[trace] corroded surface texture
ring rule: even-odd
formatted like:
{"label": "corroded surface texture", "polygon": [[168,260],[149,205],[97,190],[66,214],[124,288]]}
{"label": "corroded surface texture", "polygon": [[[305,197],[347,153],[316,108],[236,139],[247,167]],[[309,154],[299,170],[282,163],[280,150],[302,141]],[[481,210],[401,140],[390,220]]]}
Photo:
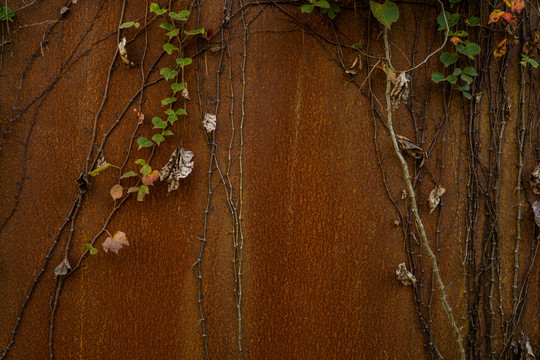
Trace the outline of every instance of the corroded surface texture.
{"label": "corroded surface texture", "polygon": [[[401,172],[382,122],[373,118],[372,103],[358,88],[367,74],[367,63],[353,83],[337,64],[337,48],[298,25],[290,15],[299,18],[334,40],[332,26],[319,14],[301,14],[296,7],[264,4],[245,8],[250,30],[244,53],[244,31],[236,2],[228,41],[231,57],[210,51],[194,56],[207,40],[190,41],[185,52],[195,60],[186,73],[191,99],[187,106],[189,116],[173,125],[174,136],[159,146],[152,161],[156,169],[164,165],[178,143],[195,153],[195,171],[170,195],[165,184],[158,181],[142,203],[130,198],[118,211],[106,229],[125,231],[131,244],[117,255],[101,251],[104,234],[95,242],[100,254],[84,258],[77,272],[66,278],[59,296],[54,321],[54,355],[58,359],[204,359],[196,265],[204,229],[211,147],[201,122],[201,112],[217,112],[216,155],[224,175],[232,151],[230,172],[236,199],[239,189],[241,160],[243,172],[243,289],[242,316],[244,357],[251,359],[399,359],[424,357],[424,341],[411,290],[395,280],[396,265],[408,261],[402,229],[394,223],[400,217],[388,198],[377,155],[383,164],[388,189],[403,213],[406,209]],[[19,12],[11,26],[11,44],[4,46],[0,82],[0,116],[4,127],[14,118],[0,150],[0,190],[2,227],[0,237],[0,349],[9,343],[20,307],[78,193],[76,180],[85,167],[95,116],[101,104],[115,50],[123,1],[79,1],[61,19],[59,13],[63,1],[39,2]],[[459,100],[452,103],[448,120],[441,127],[441,95],[434,92],[427,103],[426,138],[420,145],[433,150],[426,166],[438,171],[425,176],[418,191],[429,239],[437,248],[442,277],[459,326],[468,322],[462,268],[466,227],[468,167],[467,123]],[[212,193],[202,265],[205,320],[211,359],[238,358],[238,318],[234,289],[232,223],[223,183],[214,165],[210,186]],[[153,132],[150,119],[161,112],[160,101],[171,92],[163,80],[145,89],[142,99],[135,96],[142,82],[140,67],[127,68],[116,58],[105,104],[97,123],[97,144],[119,117],[102,154],[109,163],[122,165],[138,120],[132,110],[141,99],[146,120],[136,134],[149,137]],[[50,310],[57,283],[52,270],[62,261],[70,226],[61,236],[28,303],[8,359],[42,359],[49,358]],[[516,134],[519,67],[513,63],[507,75],[510,97],[515,105],[507,124],[503,161],[508,170],[502,173],[499,203],[504,310],[510,312],[515,234]],[[92,180],[74,224],[69,260],[74,267],[88,242],[101,230],[114,205],[108,193],[120,174],[112,167]],[[364,2],[351,5],[335,20],[340,30],[352,38],[371,39],[373,51],[378,51],[378,26],[371,21]],[[144,30],[125,29],[131,59],[148,71],[161,50],[164,37],[156,25],[150,27],[146,55]],[[538,347],[540,290],[537,265],[529,281],[528,300],[521,327]],[[431,308],[437,346],[449,358],[458,358],[451,331],[435,292]],[[403,4],[401,21],[392,26],[392,43],[410,45],[415,6]],[[535,219],[524,199],[521,263],[523,275],[530,260]],[[441,217],[428,211],[426,200],[443,163],[445,168],[439,180],[446,188]],[[201,6],[202,24],[219,32],[223,4],[211,1]],[[534,167],[538,116],[531,120],[523,174],[527,178]],[[396,112],[396,132],[414,139],[415,135],[409,112],[403,105]],[[144,21],[146,4],[128,0],[123,19]],[[139,169],[132,161],[151,153],[133,144],[126,170]],[[431,28],[421,31],[416,62],[426,54]],[[481,157],[488,157],[489,126],[480,125]],[[373,73],[374,91],[383,104],[383,72]],[[395,67],[406,68],[411,57],[394,49]],[[430,268],[424,256],[425,300],[429,299]],[[239,157],[242,103],[245,107],[243,154]],[[445,133],[444,141],[429,144],[439,130]],[[173,66],[172,58],[163,57],[159,66]],[[425,9],[433,19],[437,13],[436,4]],[[349,50],[344,57],[350,65],[355,57]],[[416,84],[428,83],[422,70]],[[148,81],[160,78],[158,66]],[[244,102],[242,98],[242,76],[246,77]],[[60,20],[42,40],[55,18]],[[196,68],[202,95],[197,95]],[[232,134],[235,146],[228,149]]]}

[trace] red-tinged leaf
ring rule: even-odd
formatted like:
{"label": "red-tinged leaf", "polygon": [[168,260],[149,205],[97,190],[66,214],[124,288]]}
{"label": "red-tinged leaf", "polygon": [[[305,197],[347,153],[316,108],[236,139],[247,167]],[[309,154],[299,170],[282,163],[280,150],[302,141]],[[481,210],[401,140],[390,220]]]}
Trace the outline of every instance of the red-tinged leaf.
{"label": "red-tinged leaf", "polygon": [[510,0],[512,1],[505,0],[504,2],[509,6],[511,11],[519,14],[523,9],[525,5],[524,0]]}
{"label": "red-tinged leaf", "polygon": [[118,255],[118,251],[123,248],[124,244],[126,246],[130,245],[127,239],[125,232],[117,231],[114,235],[113,237],[107,237],[107,239],[103,242],[102,246],[105,252],[107,252],[110,250]]}
{"label": "red-tinged leaf", "polygon": [[461,42],[463,41],[458,37],[454,36],[450,38],[450,41],[456,46]]}
{"label": "red-tinged leaf", "polygon": [[157,180],[159,177],[159,171],[157,170],[155,170],[150,173],[151,174],[145,175],[142,178],[142,180],[143,184],[148,185],[153,185],[153,182]]}
{"label": "red-tinged leaf", "polygon": [[489,19],[488,24],[492,23],[496,23],[504,14],[509,14],[499,9],[494,9],[496,10],[493,10],[489,17]]}
{"label": "red-tinged leaf", "polygon": [[517,19],[515,15],[511,13],[506,13],[501,16],[505,20],[512,25],[517,25]]}
{"label": "red-tinged leaf", "polygon": [[117,184],[113,186],[110,191],[110,194],[114,201],[115,200],[120,199],[123,195],[123,188],[121,185]]}

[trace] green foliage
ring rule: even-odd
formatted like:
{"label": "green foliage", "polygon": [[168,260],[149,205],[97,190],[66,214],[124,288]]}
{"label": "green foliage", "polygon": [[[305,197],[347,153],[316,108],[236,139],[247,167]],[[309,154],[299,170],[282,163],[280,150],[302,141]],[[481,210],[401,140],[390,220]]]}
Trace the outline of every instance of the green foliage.
{"label": "green foliage", "polygon": [[372,13],[377,20],[383,25],[388,28],[390,28],[392,24],[399,18],[399,10],[396,4],[390,1],[385,1],[385,3],[381,4],[371,0],[370,3],[370,8]]}
{"label": "green foliage", "polygon": [[156,3],[152,3],[150,6],[150,11],[156,14],[157,15],[162,15],[166,13],[167,11],[167,9],[161,9],[159,5]]}
{"label": "green foliage", "polygon": [[521,54],[522,60],[521,62],[520,60],[520,64],[525,67],[529,64],[534,68],[537,68],[539,65],[539,63],[533,59],[524,54]]}
{"label": "green foliage", "polygon": [[83,246],[83,247],[85,250],[89,250],[87,251],[92,255],[96,255],[98,253],[98,249],[93,247],[91,244],[88,243]]}
{"label": "green foliage", "polygon": [[119,28],[122,29],[133,27],[138,28],[140,27],[140,24],[137,22],[126,22],[122,24],[121,24]]}
{"label": "green foliage", "polygon": [[340,12],[340,10],[339,5],[335,3],[331,3],[328,9],[323,7],[319,10],[322,14],[326,14],[330,20],[334,20],[336,16],[336,14]]}
{"label": "green foliage", "polygon": [[[451,14],[447,10],[437,16],[437,22],[439,26],[438,30],[445,31],[445,36],[452,37],[451,41],[455,48],[455,52],[444,51],[439,57],[442,64],[447,68],[457,63],[461,53],[471,59],[482,50],[479,45],[468,40],[469,33],[464,30],[453,30],[449,29],[459,24],[461,17],[459,13]],[[472,99],[470,92],[470,84],[474,81],[474,77],[479,75],[474,67],[466,67],[462,69],[459,67],[455,67],[452,73],[446,76],[442,73],[436,72],[431,75],[431,79],[436,83],[447,82],[452,85],[457,85],[457,90],[459,90],[466,99]],[[480,25],[480,19],[475,16],[465,20],[465,24],[472,27]],[[451,1],[451,6],[460,1],[460,0]]]}
{"label": "green foliage", "polygon": [[15,13],[10,8],[6,6],[7,7],[0,6],[0,21],[9,21],[13,22],[13,17],[14,19]]}

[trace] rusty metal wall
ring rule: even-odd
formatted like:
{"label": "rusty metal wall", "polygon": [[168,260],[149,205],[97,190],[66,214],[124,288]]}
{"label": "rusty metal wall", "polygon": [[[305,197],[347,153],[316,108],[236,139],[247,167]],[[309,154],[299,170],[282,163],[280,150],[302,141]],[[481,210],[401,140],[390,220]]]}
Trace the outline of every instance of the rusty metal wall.
{"label": "rusty metal wall", "polygon": [[[243,193],[242,345],[245,359],[408,359],[425,357],[424,340],[411,289],[395,280],[396,265],[407,260],[406,246],[395,209],[388,198],[378,159],[382,162],[389,192],[405,210],[402,176],[384,126],[373,118],[372,103],[335,62],[340,57],[335,46],[298,25],[295,16],[334,40],[333,26],[319,14],[301,14],[297,6],[264,3],[243,7],[234,1],[235,15],[223,33],[229,32],[230,57],[218,51],[196,52],[206,46],[206,39],[193,40],[185,50],[196,59],[186,74],[192,100],[186,105],[189,116],[173,125],[174,136],[159,146],[152,161],[156,169],[164,165],[178,143],[195,153],[195,170],[169,195],[165,182],[157,182],[142,203],[130,198],[116,213],[106,229],[126,232],[130,244],[117,255],[101,251],[106,234],[97,238],[98,255],[85,257],[76,273],[66,278],[59,293],[53,270],[62,260],[71,225],[66,227],[44,268],[46,257],[79,192],[76,181],[85,166],[97,113],[97,145],[111,126],[119,119],[102,152],[107,161],[118,166],[125,159],[138,120],[133,109],[141,98],[135,96],[141,84],[141,67],[125,67],[117,57],[108,80],[109,66],[116,53],[117,32],[124,1],[38,1],[18,12],[9,30],[11,42],[3,45],[0,84],[0,112],[4,131],[0,154],[0,185],[2,229],[0,235],[0,349],[15,341],[5,359],[44,359],[50,357],[50,330],[53,326],[52,346],[56,359],[204,359],[197,266],[206,209],[210,210],[202,266],[203,306],[210,358],[220,359],[238,358],[238,315],[235,294],[233,228],[223,183],[214,165],[211,179],[212,198],[208,209],[208,178],[212,149],[200,118],[219,103],[215,154],[225,174],[232,132],[231,113],[235,127],[230,174],[238,197],[242,161]],[[439,234],[439,264],[459,326],[466,326],[468,313],[462,269],[467,205],[467,122],[460,102],[454,102],[443,143],[437,143],[429,166],[445,165],[441,180],[447,189],[442,216],[430,215],[425,202],[432,185],[427,179],[421,187],[422,213],[430,240]],[[117,181],[118,169],[111,168],[91,180],[74,223],[69,259],[73,267],[84,252],[83,246],[101,230],[114,206],[108,191]],[[500,225],[505,309],[509,313],[515,236],[516,115],[509,120],[504,156],[508,169],[502,176],[500,195]],[[376,52],[378,25],[370,21],[365,2],[348,2],[336,20],[340,33],[352,39],[370,39]],[[124,29],[131,60],[148,70],[161,51],[164,37],[155,23],[148,30]],[[529,281],[528,303],[520,326],[538,351],[539,273],[536,265]],[[150,119],[163,111],[159,102],[171,92],[163,80],[145,89],[141,108],[147,119],[136,133],[146,136],[153,133]],[[434,338],[446,359],[457,358],[454,339],[435,292],[432,308]],[[392,27],[392,42],[409,50],[418,9],[414,4],[401,4],[402,19]],[[525,265],[533,256],[534,216],[525,204],[521,260]],[[428,135],[440,130],[442,96],[434,90],[426,106]],[[223,3],[201,2],[201,25],[220,31]],[[524,177],[534,169],[538,121],[535,117],[527,144]],[[398,133],[414,139],[410,113],[402,106],[395,112]],[[123,19],[144,21],[147,3],[127,0]],[[510,96],[517,105],[519,64],[512,64],[507,75]],[[420,29],[417,60],[426,54],[433,28]],[[133,144],[126,170],[138,169],[132,162],[151,153]],[[12,331],[29,290],[42,270],[14,336]],[[382,104],[384,73],[375,71],[373,87]],[[394,49],[395,65],[407,68],[407,56]],[[249,26],[247,42],[239,10],[244,9]],[[489,128],[480,128],[481,144],[489,143]],[[424,10],[434,19],[438,12],[435,1]],[[368,71],[367,63],[355,80],[360,86]],[[241,158],[240,127],[243,104],[245,109]],[[425,264],[425,291],[429,290],[430,267]],[[107,82],[110,83],[103,111],[99,112]],[[174,64],[172,58],[163,57],[159,66]],[[344,57],[351,64],[355,57],[349,50]],[[244,102],[242,98],[242,75],[246,75]],[[148,80],[160,78],[158,66]],[[69,11],[61,17],[58,11],[67,4]],[[199,75],[200,98],[197,93],[196,69]],[[25,4],[8,1],[14,9]],[[483,115],[490,110],[483,102]]]}

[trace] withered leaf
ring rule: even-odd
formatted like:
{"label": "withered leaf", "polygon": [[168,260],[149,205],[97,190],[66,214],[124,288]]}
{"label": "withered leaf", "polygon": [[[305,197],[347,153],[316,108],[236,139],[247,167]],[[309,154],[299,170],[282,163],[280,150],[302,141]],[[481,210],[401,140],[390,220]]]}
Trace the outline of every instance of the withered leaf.
{"label": "withered leaf", "polygon": [[[351,75],[355,75],[359,72],[358,71],[362,70],[363,66],[360,56],[359,54],[355,59],[351,67],[345,70],[346,73]],[[355,69],[355,68],[358,64],[358,69]]]}
{"label": "withered leaf", "polygon": [[114,201],[115,200],[119,199],[122,197],[123,193],[123,187],[119,184],[117,184],[113,186],[110,191],[110,194]]}
{"label": "withered leaf", "polygon": [[184,86],[181,92],[182,98],[183,96],[186,100],[190,100],[189,94],[187,86],[187,82],[184,82]]}
{"label": "withered leaf", "polygon": [[206,113],[204,118],[203,121],[203,125],[208,133],[214,131],[216,128],[216,121],[217,123],[216,115],[210,113]]}
{"label": "withered leaf", "polygon": [[535,218],[535,222],[538,227],[540,227],[540,201],[537,200],[533,202],[532,207]]}
{"label": "withered leaf", "polygon": [[114,237],[107,237],[105,241],[103,242],[102,246],[105,252],[107,252],[110,250],[118,255],[118,251],[123,248],[124,245],[128,246],[129,244],[125,233],[120,231],[118,231],[112,236]]}
{"label": "withered leaf", "polygon": [[533,350],[528,337],[522,330],[517,339],[517,344],[514,342],[512,342],[512,346],[514,349],[514,353],[519,356],[514,358],[521,360],[532,360],[536,359],[535,354],[534,356]]}
{"label": "withered leaf", "polygon": [[439,205],[441,196],[446,192],[445,188],[444,188],[439,185],[438,185],[433,189],[432,189],[428,197],[428,200],[430,208],[430,213],[432,213],[436,208]]}
{"label": "withered leaf", "polygon": [[396,274],[397,278],[402,284],[406,286],[411,285],[415,285],[417,280],[413,274],[407,270],[405,263],[400,263],[402,264],[399,264],[396,270]]}
{"label": "withered leaf", "polygon": [[61,263],[54,269],[54,272],[55,276],[61,276],[65,275],[71,270],[71,266],[66,256]]}
{"label": "withered leaf", "polygon": [[127,49],[126,46],[127,45],[127,41],[126,37],[122,37],[124,38],[118,43],[118,48],[119,54],[124,64],[129,67],[130,66],[134,66],[135,64],[129,60]]}
{"label": "withered leaf", "polygon": [[194,156],[193,152],[185,149],[180,146],[174,150],[169,160],[165,166],[159,171],[159,176],[161,181],[166,179],[168,183],[168,192],[170,192],[177,189],[179,185],[179,180],[188,176],[192,171],[194,166],[194,162],[192,160]]}
{"label": "withered leaf", "polygon": [[404,73],[406,72],[401,72],[394,83],[394,86],[391,91],[390,96],[394,107],[398,106],[399,100],[406,101],[409,95],[409,90],[408,83],[411,79]]}
{"label": "withered leaf", "polygon": [[540,162],[536,167],[532,173],[530,177],[530,184],[532,188],[533,193],[540,195]]}
{"label": "withered leaf", "polygon": [[400,135],[396,135],[396,136],[400,149],[415,158],[419,159],[424,157],[424,152],[422,148],[418,146],[413,143],[407,138],[403,136]]}
{"label": "withered leaf", "polygon": [[159,177],[159,171],[157,170],[153,170],[150,174],[146,175],[143,176],[142,179],[143,184],[148,185],[153,185],[153,182],[157,180]]}
{"label": "withered leaf", "polygon": [[493,52],[494,57],[502,57],[505,55],[507,48],[507,40],[505,37],[504,39],[496,44],[494,49]]}
{"label": "withered leaf", "polygon": [[532,31],[529,36],[527,40],[523,46],[522,53],[527,56],[531,58],[535,58],[537,54],[538,46],[539,41],[540,37],[539,33],[536,31]]}

